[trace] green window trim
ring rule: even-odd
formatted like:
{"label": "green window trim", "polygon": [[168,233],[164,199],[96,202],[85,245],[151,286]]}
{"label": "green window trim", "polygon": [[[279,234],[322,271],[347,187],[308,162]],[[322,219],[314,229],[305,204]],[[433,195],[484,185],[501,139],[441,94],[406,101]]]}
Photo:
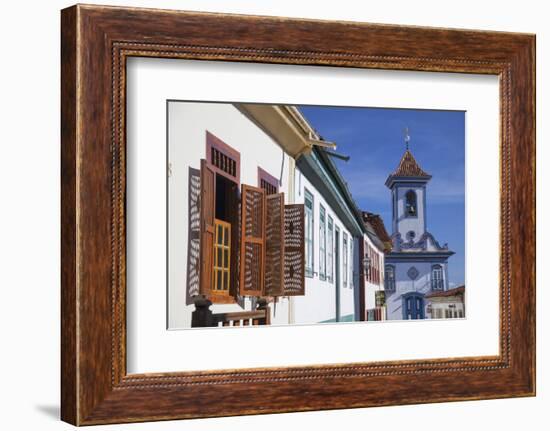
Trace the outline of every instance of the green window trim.
{"label": "green window trim", "polygon": [[346,232],[344,232],[343,235],[343,245],[342,249],[343,253],[343,286],[347,288],[348,282],[348,236]]}
{"label": "green window trim", "polygon": [[349,279],[350,281],[349,286],[352,290],[354,286],[354,277],[353,270],[354,266],[353,264],[354,260],[353,249],[353,244],[354,244],[352,235],[351,237],[350,235],[349,248],[350,253],[349,262],[350,262],[349,267]]}
{"label": "green window trim", "polygon": [[334,249],[334,223],[332,218],[329,214],[328,219],[328,232],[327,255],[327,278],[328,282],[333,283]]}
{"label": "green window trim", "polygon": [[324,281],[326,278],[326,215],[326,211],[324,207],[320,203],[319,212],[319,278]]}
{"label": "green window trim", "polygon": [[311,278],[313,277],[314,273],[314,198],[312,193],[304,187],[305,224],[305,276]]}

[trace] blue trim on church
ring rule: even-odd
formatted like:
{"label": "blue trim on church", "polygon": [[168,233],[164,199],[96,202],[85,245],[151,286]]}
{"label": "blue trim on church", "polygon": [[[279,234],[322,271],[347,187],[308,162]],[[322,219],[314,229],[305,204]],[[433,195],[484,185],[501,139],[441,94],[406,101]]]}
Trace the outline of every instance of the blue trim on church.
{"label": "blue trim on church", "polygon": [[402,185],[413,184],[417,187],[419,183],[427,183],[431,178],[431,176],[427,177],[413,176],[398,176],[390,175],[386,181],[385,184],[388,188],[392,188],[395,183],[399,183]]}
{"label": "blue trim on church", "polygon": [[424,319],[425,317],[425,305],[424,294],[417,292],[408,292],[410,293],[403,294],[401,298],[402,300],[402,316],[403,320],[407,320],[410,318],[411,320]]}
{"label": "blue trim on church", "polygon": [[436,251],[447,251],[449,246],[445,243],[442,247],[439,243],[431,233],[426,230],[418,241],[414,242],[412,237],[407,241],[403,240],[401,233],[397,232],[392,235],[393,247],[393,251],[413,250],[428,251],[428,247],[430,243],[434,247]]}
{"label": "blue trim on church", "polygon": [[[440,244],[428,230],[427,217],[427,185],[432,177],[428,175],[419,177],[389,175],[385,185],[391,190],[392,206],[392,251],[385,256],[385,263],[394,267],[395,289],[386,291],[386,299],[388,319],[425,318],[425,304],[424,296],[432,291],[434,285],[433,281],[433,268],[435,264],[441,266],[443,271],[443,290],[448,290],[449,286],[448,273],[448,259],[455,253],[448,248],[447,244]],[[405,194],[409,190],[413,190],[417,195],[416,203],[417,207],[415,216],[405,216],[405,206],[400,218],[400,205],[406,205]],[[406,234],[412,231],[418,235]],[[421,199],[418,198],[418,193],[422,193]],[[399,172],[408,172],[404,169]]]}

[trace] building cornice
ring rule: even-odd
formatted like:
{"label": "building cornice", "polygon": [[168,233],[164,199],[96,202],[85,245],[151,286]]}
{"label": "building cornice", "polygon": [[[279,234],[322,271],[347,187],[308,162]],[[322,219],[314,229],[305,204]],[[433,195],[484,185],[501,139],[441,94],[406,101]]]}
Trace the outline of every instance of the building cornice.
{"label": "building cornice", "polygon": [[387,263],[411,261],[420,262],[424,261],[429,262],[444,262],[450,257],[455,254],[453,251],[440,251],[438,252],[390,252],[385,255],[385,259]]}
{"label": "building cornice", "polygon": [[277,143],[287,154],[296,159],[302,155],[310,153],[313,147],[312,138],[319,139],[318,135],[300,113],[296,107],[284,105],[276,105],[253,103],[235,103],[234,106],[261,129]]}
{"label": "building cornice", "polygon": [[391,189],[395,184],[402,184],[408,183],[412,185],[422,185],[428,183],[432,177],[431,175],[427,176],[401,176],[389,175],[385,182],[385,186]]}

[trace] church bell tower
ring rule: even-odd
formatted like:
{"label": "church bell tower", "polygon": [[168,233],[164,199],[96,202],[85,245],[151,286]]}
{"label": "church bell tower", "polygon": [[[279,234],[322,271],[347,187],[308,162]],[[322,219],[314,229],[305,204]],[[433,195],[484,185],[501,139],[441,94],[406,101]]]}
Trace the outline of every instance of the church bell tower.
{"label": "church bell tower", "polygon": [[392,235],[399,235],[402,240],[415,242],[426,233],[426,187],[432,176],[421,169],[414,157],[407,146],[406,150],[401,159],[397,169],[388,177],[385,184],[391,190],[392,208]]}
{"label": "church bell tower", "polygon": [[407,130],[405,137],[406,147],[397,167],[388,177],[385,184],[390,190],[392,206],[392,249],[385,257],[385,272],[384,279],[388,319],[424,319],[428,312],[424,296],[435,291],[445,291],[449,289],[448,270],[448,258],[454,254],[446,244],[441,245],[427,229],[427,203],[426,189],[432,177],[420,167],[409,148],[409,138]]}

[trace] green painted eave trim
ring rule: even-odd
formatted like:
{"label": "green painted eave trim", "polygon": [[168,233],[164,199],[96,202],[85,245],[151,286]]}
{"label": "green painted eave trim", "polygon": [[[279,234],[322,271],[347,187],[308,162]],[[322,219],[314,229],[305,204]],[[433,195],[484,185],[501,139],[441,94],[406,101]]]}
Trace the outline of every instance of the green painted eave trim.
{"label": "green painted eave trim", "polygon": [[[307,165],[312,171],[322,182],[326,187],[328,191],[340,207],[341,212],[335,211],[343,220],[347,227],[354,236],[362,236],[366,230],[363,224],[358,221],[359,216],[357,207],[353,199],[351,204],[346,200],[345,196],[347,192],[344,193],[338,183],[339,182],[329,170],[325,167],[323,162],[319,158],[315,150],[309,154],[301,157],[297,163],[299,169],[301,165]],[[308,178],[307,172],[301,172]],[[309,178],[312,183],[311,178]]]}

